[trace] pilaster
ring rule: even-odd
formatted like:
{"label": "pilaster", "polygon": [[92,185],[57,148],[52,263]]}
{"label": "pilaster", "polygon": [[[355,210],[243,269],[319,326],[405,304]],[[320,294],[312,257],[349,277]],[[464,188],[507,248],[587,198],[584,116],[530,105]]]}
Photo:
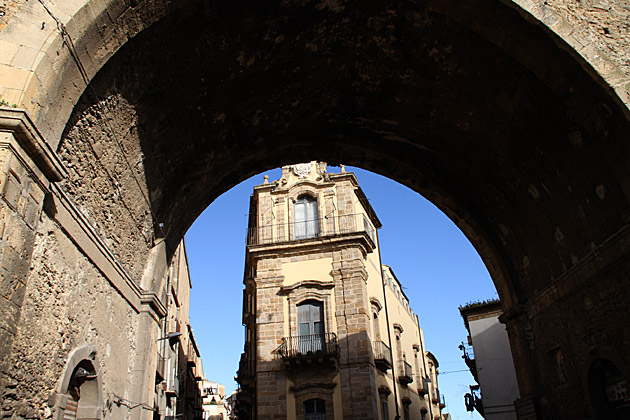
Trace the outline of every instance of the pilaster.
{"label": "pilaster", "polygon": [[4,380],[13,342],[21,314],[26,284],[30,269],[36,232],[45,196],[49,191],[50,184],[62,179],[66,173],[61,161],[49,147],[26,113],[21,110],[0,107],[0,393],[4,388]]}
{"label": "pilaster", "polygon": [[286,377],[283,364],[277,354],[277,350],[281,343],[284,334],[283,297],[278,293],[283,283],[281,259],[262,259],[257,266],[255,282],[256,316],[256,373],[255,377],[256,389],[255,403],[256,407],[256,418],[261,420],[282,419],[287,418],[286,407]]}
{"label": "pilaster", "polygon": [[376,419],[378,411],[377,406],[375,368],[372,362],[371,347],[371,339],[369,335],[370,320],[369,302],[366,283],[368,276],[360,247],[348,247],[333,253],[333,266],[332,275],[335,282],[335,296],[337,307],[335,315],[337,319],[337,329],[340,351],[340,360],[339,365],[341,380],[341,391],[343,403],[343,419]]}

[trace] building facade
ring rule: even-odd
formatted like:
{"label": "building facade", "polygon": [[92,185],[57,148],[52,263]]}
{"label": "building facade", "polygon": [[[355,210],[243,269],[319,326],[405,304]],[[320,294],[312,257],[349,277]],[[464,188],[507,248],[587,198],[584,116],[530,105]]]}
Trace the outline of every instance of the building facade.
{"label": "building facade", "polygon": [[264,183],[256,187],[251,198],[244,281],[243,320],[245,327],[245,345],[237,377],[241,390],[237,395],[236,413],[239,419],[262,419],[281,418],[305,420],[322,419],[440,419],[442,406],[437,387],[437,361],[432,362],[426,351],[418,321],[391,268],[381,265],[377,231],[381,224],[352,172],[329,173],[324,162],[311,162],[282,167],[282,179],[269,183],[267,176]]}
{"label": "building facade", "polygon": [[472,385],[470,393],[466,394],[465,399],[466,406],[469,411],[477,410],[486,420],[517,420],[514,403],[519,397],[519,391],[508,337],[505,325],[500,322],[500,317],[503,313],[500,303],[496,301],[470,304],[459,309],[469,334],[467,346],[462,343],[459,348],[464,352],[463,357],[478,385]]}
{"label": "building facade", "polygon": [[176,250],[169,266],[161,298],[165,302],[166,312],[159,328],[158,350],[155,377],[154,418],[168,420],[173,419],[198,420],[202,419],[202,401],[199,383],[203,376],[202,361],[190,323],[189,312],[190,292],[192,285],[184,241],[182,241]]}
{"label": "building facade", "polygon": [[219,383],[210,381],[205,378],[201,382],[201,394],[203,406],[203,420],[227,420],[230,416],[231,410],[226,398],[225,391],[225,386]]}

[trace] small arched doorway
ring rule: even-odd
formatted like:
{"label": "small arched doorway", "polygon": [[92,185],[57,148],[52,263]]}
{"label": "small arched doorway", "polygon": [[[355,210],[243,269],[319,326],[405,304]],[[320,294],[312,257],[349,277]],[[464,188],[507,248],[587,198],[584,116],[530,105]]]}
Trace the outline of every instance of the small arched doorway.
{"label": "small arched doorway", "polygon": [[600,358],[594,361],[591,365],[588,376],[588,384],[591,400],[597,419],[606,420],[618,420],[630,418],[630,395],[628,395],[626,381],[621,372],[612,362],[606,359]]}
{"label": "small arched doorway", "polygon": [[62,420],[82,420],[103,419],[102,380],[99,374],[99,365],[96,359],[96,350],[90,346],[83,346],[73,351],[68,358],[64,373],[61,378],[58,390],[60,397],[57,402],[55,419]]}

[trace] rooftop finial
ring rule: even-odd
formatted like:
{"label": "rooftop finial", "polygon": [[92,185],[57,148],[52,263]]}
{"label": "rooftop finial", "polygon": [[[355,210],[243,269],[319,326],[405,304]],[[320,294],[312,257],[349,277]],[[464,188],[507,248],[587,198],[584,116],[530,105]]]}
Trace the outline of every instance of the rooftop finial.
{"label": "rooftop finial", "polygon": [[341,164],[340,167],[341,173],[345,173],[346,172],[345,167],[345,165]]}
{"label": "rooftop finial", "polygon": [[264,184],[268,184],[269,180],[269,176],[268,175],[264,175]]}

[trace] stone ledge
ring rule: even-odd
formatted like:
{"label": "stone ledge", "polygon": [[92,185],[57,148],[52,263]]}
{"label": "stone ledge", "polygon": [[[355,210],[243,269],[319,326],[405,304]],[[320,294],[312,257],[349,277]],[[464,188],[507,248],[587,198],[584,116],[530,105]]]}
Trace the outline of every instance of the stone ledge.
{"label": "stone ledge", "polygon": [[85,255],[129,304],[137,312],[153,312],[159,318],[163,317],[166,312],[163,304],[155,294],[144,290],[133,280],[90,224],[67,195],[56,185],[51,184],[51,193],[47,196],[46,213],[58,223],[70,240],[74,242],[79,250]]}

